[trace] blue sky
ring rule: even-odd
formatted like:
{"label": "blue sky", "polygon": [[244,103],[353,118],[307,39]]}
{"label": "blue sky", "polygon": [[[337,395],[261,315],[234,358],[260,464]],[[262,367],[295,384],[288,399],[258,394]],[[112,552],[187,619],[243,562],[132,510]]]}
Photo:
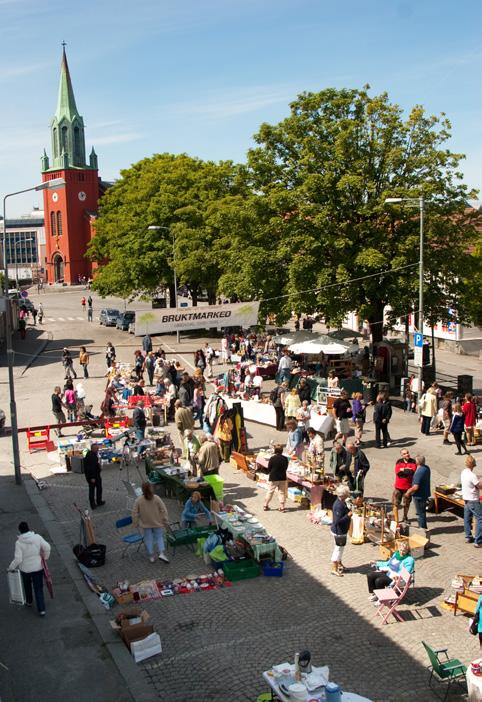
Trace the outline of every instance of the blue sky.
{"label": "blue sky", "polygon": [[[49,125],[56,105],[62,39],[67,42],[67,53],[78,107],[86,126],[87,151],[96,146],[102,178],[115,179],[121,169],[155,152],[184,152],[204,158],[243,160],[262,121],[277,122],[289,113],[288,104],[301,92],[329,87],[360,87],[369,82],[374,93],[385,91],[405,109],[421,103],[432,113],[446,112],[453,124],[451,148],[468,156],[462,167],[467,184],[481,189],[482,125],[481,79],[482,49],[480,38],[482,7],[480,0],[367,0],[195,0],[85,0],[80,4],[67,0],[0,0],[0,165],[0,195],[40,183],[40,157],[44,146],[50,155]],[[38,193],[11,199],[7,216],[20,215],[42,201]]]}

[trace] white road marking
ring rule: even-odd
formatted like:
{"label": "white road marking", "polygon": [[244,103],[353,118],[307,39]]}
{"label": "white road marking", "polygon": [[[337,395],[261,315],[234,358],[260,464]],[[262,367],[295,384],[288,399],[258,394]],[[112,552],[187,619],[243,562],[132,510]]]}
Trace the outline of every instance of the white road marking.
{"label": "white road marking", "polygon": [[75,321],[75,318],[73,317],[68,317],[68,320],[71,321]]}
{"label": "white road marking", "polygon": [[48,321],[54,322],[55,320],[55,318],[48,318]]}
{"label": "white road marking", "polygon": [[60,317],[56,319],[59,321],[65,321],[63,317]]}
{"label": "white road marking", "polygon": [[77,317],[77,320],[84,321],[84,318],[82,317]]}

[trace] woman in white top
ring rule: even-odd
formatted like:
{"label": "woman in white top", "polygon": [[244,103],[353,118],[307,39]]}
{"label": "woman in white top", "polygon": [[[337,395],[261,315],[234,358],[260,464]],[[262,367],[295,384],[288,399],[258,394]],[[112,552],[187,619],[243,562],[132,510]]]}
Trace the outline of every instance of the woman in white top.
{"label": "woman in white top", "polygon": [[328,374],[328,388],[338,388],[339,386],[339,380],[337,376],[336,375],[334,370],[330,370]]}
{"label": "woman in white top", "polygon": [[299,428],[300,427],[305,431],[307,431],[309,425],[310,417],[311,416],[310,411],[307,400],[303,400],[301,407],[297,410],[296,417]]}
{"label": "woman in white top", "polygon": [[19,568],[22,578],[27,606],[31,606],[33,602],[32,591],[32,584],[38,612],[40,616],[45,616],[45,603],[43,589],[43,584],[44,574],[42,561],[42,557],[46,560],[50,557],[51,546],[39,535],[30,530],[27,522],[21,522],[18,527],[19,533],[15,546],[15,555],[13,560],[10,564],[8,570],[12,571]]}

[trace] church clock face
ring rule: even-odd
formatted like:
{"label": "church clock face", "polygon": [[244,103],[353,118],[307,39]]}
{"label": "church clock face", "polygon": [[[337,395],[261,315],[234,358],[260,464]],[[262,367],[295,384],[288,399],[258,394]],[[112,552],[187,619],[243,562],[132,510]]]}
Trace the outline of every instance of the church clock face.
{"label": "church clock face", "polygon": [[54,192],[52,195],[52,200],[55,204],[57,202],[59,197],[58,194],[59,193]]}
{"label": "church clock face", "polygon": [[78,199],[81,201],[85,201],[87,196],[86,197],[86,193],[84,191],[80,191],[78,194]]}

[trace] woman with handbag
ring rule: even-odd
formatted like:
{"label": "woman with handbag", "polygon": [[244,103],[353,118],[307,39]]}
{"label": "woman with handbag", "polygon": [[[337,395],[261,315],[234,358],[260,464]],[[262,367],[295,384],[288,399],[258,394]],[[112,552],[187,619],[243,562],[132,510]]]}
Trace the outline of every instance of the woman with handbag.
{"label": "woman with handbag", "polygon": [[339,577],[343,577],[344,567],[342,563],[342,557],[350,525],[352,513],[348,508],[346,504],[346,500],[350,495],[350,489],[344,485],[340,485],[336,490],[337,498],[333,506],[333,519],[331,527],[331,531],[333,535],[335,544],[331,559],[332,565],[331,574]]}
{"label": "woman with handbag", "polygon": [[28,524],[24,521],[19,524],[19,534],[15,546],[15,555],[13,560],[10,564],[8,570],[12,571],[19,569],[22,579],[27,607],[32,605],[33,601],[32,588],[33,587],[37,609],[40,616],[45,616],[45,602],[43,590],[44,572],[43,563],[43,559],[47,560],[50,556],[51,546],[40,535],[30,530]]}

